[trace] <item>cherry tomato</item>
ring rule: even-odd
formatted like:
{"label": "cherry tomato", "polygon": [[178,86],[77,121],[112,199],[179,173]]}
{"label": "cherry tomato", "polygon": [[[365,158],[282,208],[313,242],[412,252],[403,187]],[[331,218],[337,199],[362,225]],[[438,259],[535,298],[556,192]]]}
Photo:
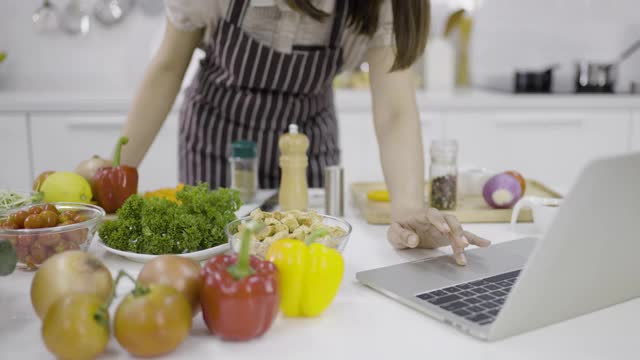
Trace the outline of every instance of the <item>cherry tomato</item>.
{"label": "cherry tomato", "polygon": [[43,234],[38,237],[38,242],[39,242],[43,245],[49,247],[54,247],[58,245],[63,242],[62,234],[58,233],[53,233],[51,234]]}
{"label": "cherry tomato", "polygon": [[15,230],[20,228],[17,224],[10,220],[6,220],[8,221],[5,221],[2,227],[2,228],[10,230]]}
{"label": "cherry tomato", "polygon": [[20,228],[23,228],[25,220],[29,215],[28,211],[21,210],[14,213],[9,216],[8,220],[13,222],[15,224]]}
{"label": "cherry tomato", "polygon": [[39,214],[43,227],[54,227],[57,225],[58,221],[58,215],[55,213],[49,210],[45,210]]}
{"label": "cherry tomato", "polygon": [[45,245],[40,243],[41,242],[35,242],[30,245],[29,251],[31,256],[31,261],[35,264],[40,264],[46,260],[51,254],[48,249]]}
{"label": "cherry tomato", "polygon": [[72,243],[76,245],[80,245],[86,241],[88,233],[88,230],[85,228],[81,229],[80,229],[69,231],[64,233],[65,242]]}
{"label": "cherry tomato", "polygon": [[42,225],[42,220],[39,214],[31,214],[25,219],[24,223],[24,227],[27,229],[34,229],[41,228],[43,224]]}
{"label": "cherry tomato", "polygon": [[46,348],[59,359],[94,359],[106,349],[110,337],[109,322],[109,314],[101,309],[102,300],[93,294],[81,293],[71,293],[59,298],[51,305],[44,318],[41,332]]}
{"label": "cherry tomato", "polygon": [[51,204],[45,204],[43,207],[44,210],[53,212],[54,213],[57,215],[59,214],[59,211],[55,205]]}
{"label": "cherry tomato", "polygon": [[17,238],[17,245],[21,246],[28,247],[33,243],[37,236],[38,235],[23,234],[25,235],[19,235]]}
{"label": "cherry tomato", "polygon": [[71,225],[76,224],[76,222],[72,220],[67,220],[65,221],[60,223],[59,225],[62,226]]}
{"label": "cherry tomato", "polygon": [[59,221],[62,223],[67,222],[65,221],[73,220],[77,215],[74,211],[70,210],[67,210],[61,213],[59,217]]}
{"label": "cherry tomato", "polygon": [[28,211],[29,214],[38,214],[42,212],[43,211],[42,207],[38,206],[33,206],[29,208]]}
{"label": "cherry tomato", "polygon": [[153,259],[143,267],[138,276],[138,281],[144,284],[149,284],[153,283],[167,285],[173,287],[184,295],[190,303],[192,308],[192,315],[194,316],[200,311],[200,290],[202,286],[202,279],[200,276],[200,271],[201,267],[199,262],[183,257],[176,255],[162,255]]}
{"label": "cherry tomato", "polygon": [[83,222],[87,220],[86,216],[82,215],[76,215],[73,219],[74,222],[79,223]]}
{"label": "cherry tomato", "polygon": [[169,353],[175,350],[184,340],[190,331],[192,318],[191,313],[191,307],[184,295],[173,288],[165,285],[152,284],[139,286],[118,305],[114,320],[114,333],[117,340],[122,347],[132,355],[140,357],[151,357]]}

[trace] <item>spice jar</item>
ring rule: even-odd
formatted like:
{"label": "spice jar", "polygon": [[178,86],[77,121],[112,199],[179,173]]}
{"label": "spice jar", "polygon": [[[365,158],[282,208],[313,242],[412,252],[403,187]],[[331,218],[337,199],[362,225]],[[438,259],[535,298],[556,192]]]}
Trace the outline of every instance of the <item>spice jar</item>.
{"label": "spice jar", "polygon": [[430,206],[440,210],[452,210],[456,208],[457,198],[457,180],[458,176],[457,161],[458,143],[454,140],[434,140],[431,145],[431,149],[430,182],[431,186],[430,197]]}
{"label": "spice jar", "polygon": [[231,188],[239,191],[240,199],[245,203],[253,201],[257,192],[258,186],[258,170],[257,147],[255,142],[246,140],[232,142],[232,157],[230,158],[231,172]]}

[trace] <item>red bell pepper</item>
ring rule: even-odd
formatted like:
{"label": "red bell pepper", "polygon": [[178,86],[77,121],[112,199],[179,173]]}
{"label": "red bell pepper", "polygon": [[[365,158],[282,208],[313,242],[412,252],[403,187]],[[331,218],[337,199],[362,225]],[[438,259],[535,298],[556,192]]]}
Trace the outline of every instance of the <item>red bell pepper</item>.
{"label": "red bell pepper", "polygon": [[121,137],[116,146],[113,162],[113,166],[99,168],[95,175],[95,198],[100,206],[108,213],[115,213],[124,203],[130,196],[138,193],[138,173],[136,168],[124,165],[120,165],[121,150],[122,146],[128,143],[128,137]]}
{"label": "red bell pepper", "polygon": [[271,262],[262,260],[254,256],[249,255],[249,244],[252,231],[256,231],[260,225],[250,224],[243,235],[241,248],[239,255],[220,255],[209,260],[202,269],[203,284],[200,297],[204,321],[211,333],[220,336],[223,340],[238,341],[246,341],[262,335],[270,328],[278,313],[280,301],[280,293],[277,267]]}

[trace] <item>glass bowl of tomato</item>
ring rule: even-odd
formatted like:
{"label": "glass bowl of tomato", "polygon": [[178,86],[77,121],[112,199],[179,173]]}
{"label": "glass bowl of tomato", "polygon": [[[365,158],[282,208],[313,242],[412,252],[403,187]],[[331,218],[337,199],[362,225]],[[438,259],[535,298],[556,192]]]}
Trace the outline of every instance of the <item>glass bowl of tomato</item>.
{"label": "glass bowl of tomato", "polygon": [[44,261],[55,254],[69,250],[79,250],[86,251],[89,247],[99,224],[106,214],[102,208],[94,205],[82,203],[59,203],[34,204],[11,210],[0,217],[0,240],[9,240],[15,248],[18,259],[18,267],[27,270],[37,269]]}

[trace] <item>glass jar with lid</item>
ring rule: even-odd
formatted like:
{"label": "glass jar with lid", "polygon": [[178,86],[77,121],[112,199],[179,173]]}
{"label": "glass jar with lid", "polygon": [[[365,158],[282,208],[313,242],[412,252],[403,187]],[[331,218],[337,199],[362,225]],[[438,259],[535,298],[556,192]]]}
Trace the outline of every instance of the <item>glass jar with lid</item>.
{"label": "glass jar with lid", "polygon": [[258,167],[257,146],[255,142],[247,140],[242,140],[231,143],[232,155],[230,159],[231,188],[239,191],[240,198],[244,203],[248,203],[254,200],[258,189]]}
{"label": "glass jar with lid", "polygon": [[441,210],[454,210],[457,205],[457,189],[458,171],[457,162],[458,144],[456,140],[442,139],[444,140],[434,140],[431,145],[430,153],[431,161],[429,172],[430,186],[430,191],[429,198],[431,207]]}

